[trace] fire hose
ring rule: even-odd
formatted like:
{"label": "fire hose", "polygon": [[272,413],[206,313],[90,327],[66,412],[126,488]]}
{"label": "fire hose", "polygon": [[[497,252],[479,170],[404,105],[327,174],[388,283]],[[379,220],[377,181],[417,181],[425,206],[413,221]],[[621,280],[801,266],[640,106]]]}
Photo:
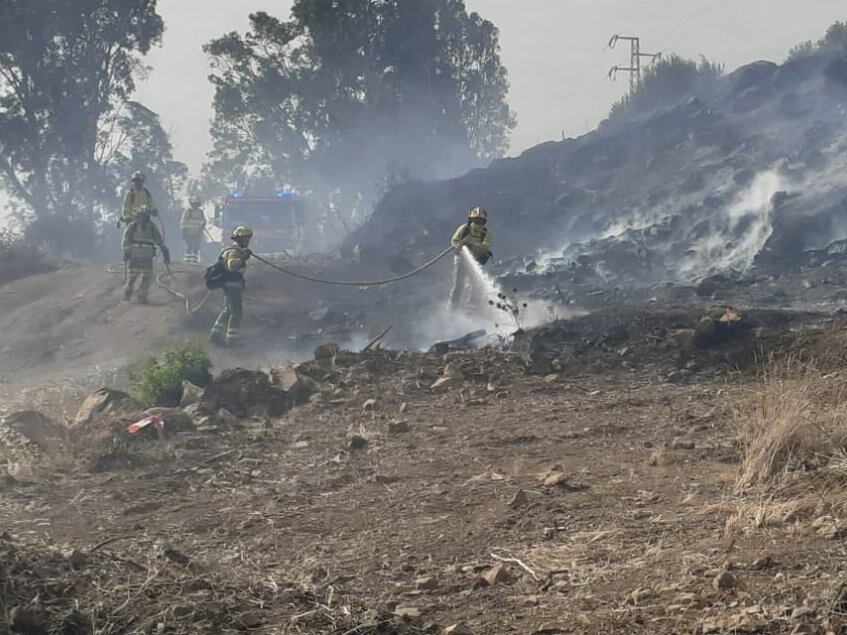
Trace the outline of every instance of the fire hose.
{"label": "fire hose", "polygon": [[344,281],[319,278],[298,273],[277,265],[255,254],[251,256],[268,266],[284,274],[295,278],[314,283],[341,286],[355,286],[359,287],[385,285],[411,277],[434,265],[444,257],[455,249],[452,245],[433,258],[419,267],[406,273],[391,278],[365,281]]}
{"label": "fire hose", "polygon": [[[390,278],[365,281],[343,281],[319,278],[295,272],[275,264],[256,254],[250,255],[271,268],[291,277],[314,283],[341,286],[355,286],[359,287],[383,285],[409,278],[427,269],[435,264],[448,254],[453,251],[454,247],[450,246],[422,265],[406,273]],[[204,298],[192,309],[189,297],[175,288],[167,284],[163,280],[165,273],[176,283],[175,272],[170,268],[169,264],[165,263],[166,272],[159,272],[154,279],[156,284],[184,302],[186,315],[192,315],[202,308],[211,296],[212,292],[208,290]],[[126,264],[121,270],[111,266],[107,268],[108,273],[118,274],[123,272],[126,277]],[[195,273],[195,270],[177,270],[176,273]]]}

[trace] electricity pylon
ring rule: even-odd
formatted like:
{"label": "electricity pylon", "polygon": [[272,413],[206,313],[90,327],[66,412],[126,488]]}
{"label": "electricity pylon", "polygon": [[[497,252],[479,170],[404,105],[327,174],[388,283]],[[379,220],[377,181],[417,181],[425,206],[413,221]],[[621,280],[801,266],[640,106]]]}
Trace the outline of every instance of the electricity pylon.
{"label": "electricity pylon", "polygon": [[609,78],[613,80],[616,78],[618,72],[628,72],[630,75],[630,94],[634,93],[641,79],[642,71],[642,58],[648,58],[653,61],[661,57],[662,53],[642,53],[640,49],[640,38],[632,36],[624,36],[616,34],[609,41],[608,48],[615,48],[619,40],[629,41],[631,46],[631,58],[629,67],[613,66],[609,72]]}

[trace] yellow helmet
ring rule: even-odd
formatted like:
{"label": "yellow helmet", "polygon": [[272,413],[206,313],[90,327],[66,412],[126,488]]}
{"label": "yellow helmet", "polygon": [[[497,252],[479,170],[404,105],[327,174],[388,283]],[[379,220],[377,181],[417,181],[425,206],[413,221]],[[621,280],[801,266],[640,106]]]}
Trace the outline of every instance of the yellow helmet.
{"label": "yellow helmet", "polygon": [[243,238],[248,238],[248,239],[253,237],[253,230],[246,226],[240,226],[233,230],[231,237],[232,239]]}
{"label": "yellow helmet", "polygon": [[194,195],[196,196],[191,196],[189,199],[189,203],[191,206],[198,207],[202,206],[203,202],[202,198],[200,196]]}
{"label": "yellow helmet", "polygon": [[145,180],[145,176],[142,172],[138,171],[137,171],[132,174],[130,181],[134,183],[143,183]]}
{"label": "yellow helmet", "polygon": [[469,212],[469,219],[480,218],[478,219],[487,220],[487,213],[485,209],[480,206],[474,206]]}

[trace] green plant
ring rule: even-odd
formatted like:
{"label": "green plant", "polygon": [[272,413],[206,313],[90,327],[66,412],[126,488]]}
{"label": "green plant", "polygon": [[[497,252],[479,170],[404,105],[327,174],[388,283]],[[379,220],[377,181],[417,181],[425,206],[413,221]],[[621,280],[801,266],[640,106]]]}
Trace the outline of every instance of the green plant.
{"label": "green plant", "polygon": [[182,393],[182,383],[186,380],[198,386],[206,386],[211,379],[210,371],[212,364],[205,350],[199,344],[187,342],[173,347],[164,352],[161,360],[152,356],[142,363],[130,373],[129,388],[132,396],[142,403],[159,406],[174,406],[179,403]]}
{"label": "green plant", "polygon": [[611,119],[629,113],[643,113],[659,107],[667,107],[690,95],[707,94],[714,90],[724,74],[723,66],[703,58],[699,61],[689,60],[674,54],[660,59],[645,70],[642,79],[634,91],[613,105],[609,115]]}

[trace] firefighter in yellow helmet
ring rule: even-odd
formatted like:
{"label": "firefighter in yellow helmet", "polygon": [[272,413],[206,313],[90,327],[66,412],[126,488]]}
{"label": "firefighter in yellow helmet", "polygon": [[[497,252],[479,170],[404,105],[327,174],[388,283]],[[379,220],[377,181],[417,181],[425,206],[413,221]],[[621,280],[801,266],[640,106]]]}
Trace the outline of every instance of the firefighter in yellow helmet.
{"label": "firefighter in yellow helmet", "polygon": [[466,284],[471,283],[470,304],[478,307],[483,299],[481,296],[482,290],[478,288],[470,274],[469,267],[465,257],[461,252],[466,247],[470,255],[477,263],[484,265],[492,256],[491,248],[492,242],[491,233],[486,226],[487,220],[487,213],[482,207],[476,206],[470,210],[467,223],[461,225],[455,232],[450,243],[458,250],[454,258],[454,276],[449,298],[449,308],[454,309],[458,307]]}
{"label": "firefighter in yellow helmet", "polygon": [[202,236],[206,226],[206,220],[202,204],[202,200],[196,196],[192,196],[189,201],[189,207],[184,210],[180,220],[180,226],[185,244],[185,250],[184,261],[188,263],[200,263],[200,247],[202,240]]}
{"label": "firefighter in yellow helmet", "polygon": [[136,171],[132,176],[130,182],[130,188],[125,195],[123,205],[121,218],[118,222],[119,227],[121,223],[128,224],[134,220],[137,212],[142,209],[147,209],[152,216],[158,216],[158,211],[155,205],[151,194],[144,185],[145,177],[143,173]]}
{"label": "firefighter in yellow helmet", "polygon": [[241,226],[235,229],[231,236],[232,244],[224,249],[219,256],[219,260],[225,271],[223,290],[225,298],[225,306],[216,320],[211,330],[210,339],[213,343],[230,346],[238,343],[240,333],[239,331],[243,315],[243,296],[246,282],[244,276],[248,259],[253,255],[248,245],[254,233],[249,227]]}
{"label": "firefighter in yellow helmet", "polygon": [[130,301],[137,279],[141,276],[141,281],[138,292],[138,301],[144,305],[147,301],[157,246],[162,252],[163,259],[166,264],[170,263],[169,252],[158,229],[150,219],[150,211],[142,207],[137,213],[134,220],[129,223],[124,233],[122,242],[123,258],[128,268],[128,276],[124,296],[125,301]]}

